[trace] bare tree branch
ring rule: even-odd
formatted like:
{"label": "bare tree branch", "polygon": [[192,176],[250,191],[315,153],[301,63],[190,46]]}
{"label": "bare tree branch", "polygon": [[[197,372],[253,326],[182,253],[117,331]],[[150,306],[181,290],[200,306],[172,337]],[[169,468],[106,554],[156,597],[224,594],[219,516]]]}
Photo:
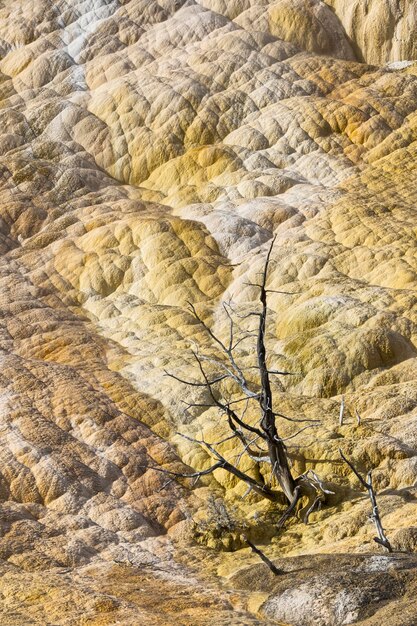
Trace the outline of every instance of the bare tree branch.
{"label": "bare tree branch", "polygon": [[[257,336],[258,335],[248,332],[249,333],[245,335],[235,342],[232,348],[234,350],[236,349],[238,345],[239,345],[244,341],[249,338],[256,338]],[[249,368],[244,368],[247,369]]]}
{"label": "bare tree branch", "polygon": [[[270,376],[295,376],[300,374],[267,366],[267,293],[279,293],[292,294],[267,288],[267,279],[275,238],[273,237],[268,249],[260,281],[250,284],[260,290],[259,297],[260,311],[250,311],[243,316],[235,311],[230,301],[223,303],[223,309],[229,322],[228,337],[224,342],[200,316],[192,303],[188,303],[192,314],[215,345],[207,354],[201,354],[199,344],[192,353],[199,371],[196,381],[188,381],[166,371],[166,375],[190,387],[205,388],[210,396],[207,402],[184,402],[187,408],[215,408],[227,418],[227,424],[231,434],[215,443],[207,443],[202,436],[198,439],[179,433],[181,437],[204,448],[216,462],[206,470],[189,474],[172,472],[158,468],[151,468],[175,477],[197,479],[222,468],[246,484],[249,492],[253,491],[262,497],[274,502],[281,501],[282,491],[275,491],[274,485],[278,483],[288,502],[287,508],[277,523],[277,528],[282,528],[289,517],[295,513],[301,496],[315,494],[313,501],[309,506],[305,518],[306,523],[312,511],[320,507],[328,492],[316,475],[307,473],[296,479],[292,474],[290,457],[287,450],[286,441],[290,441],[309,429],[314,428],[318,420],[303,418],[293,418],[285,415],[275,409]],[[243,368],[237,360],[235,351],[238,345],[250,337],[256,337],[256,365]],[[257,479],[238,468],[244,456],[257,464],[268,463],[271,467],[269,484],[266,484],[260,469]],[[240,442],[242,449],[233,459],[233,463],[220,453],[217,447],[234,438]],[[281,437],[277,427],[277,418],[296,423],[309,423],[285,438]],[[216,388],[216,384],[227,380],[240,389],[244,397],[224,400],[225,386]],[[236,330],[234,318],[247,319],[252,316],[258,319],[257,328],[246,331]],[[257,380],[248,382],[245,373],[249,369],[257,371]],[[250,406],[250,424],[246,416]],[[253,420],[253,408],[258,418]]]}
{"label": "bare tree branch", "polygon": [[[300,292],[290,292],[278,290],[268,289],[264,290],[268,293],[272,293],[288,295],[296,295],[302,293]],[[248,286],[250,286],[258,288],[262,288],[262,285],[256,283],[248,282],[244,282],[243,285]]]}
{"label": "bare tree branch", "polygon": [[[212,339],[219,345],[222,350],[227,356],[241,383],[247,387],[247,383],[243,374],[241,370],[234,359],[232,347],[233,343],[233,330],[231,330],[231,343],[228,349],[226,346],[202,319],[198,314],[193,304],[189,302],[188,303],[195,317],[203,327]],[[234,324],[226,308],[225,310],[228,315],[232,325]]]}
{"label": "bare tree branch", "polygon": [[345,407],[345,403],[344,396],[342,396],[339,415],[339,425],[341,426],[343,425],[344,413]]}
{"label": "bare tree branch", "polygon": [[284,513],[278,521],[277,526],[278,530],[282,528],[287,520],[291,516],[294,511],[300,497],[300,485],[297,485],[294,489],[293,497],[288,507]]}
{"label": "bare tree branch", "polygon": [[222,466],[221,462],[218,462],[212,466],[208,469],[197,472],[189,473],[183,473],[175,472],[160,467],[147,465],[147,466],[142,465],[138,467],[150,469],[161,473],[168,474],[175,477],[182,478],[199,478],[206,475],[210,474]]}
{"label": "bare tree branch", "polygon": [[[224,404],[217,399],[214,394],[212,390],[210,385],[207,385],[210,395],[215,405],[227,414],[230,419],[231,419],[243,428],[251,432],[257,433],[260,437],[265,438],[264,433],[259,429],[248,424],[239,418],[235,411],[232,410],[229,405]],[[197,354],[193,352],[195,358],[198,364],[201,373],[204,379],[208,382],[208,379],[200,359]]]}
{"label": "bare tree branch", "polygon": [[262,314],[261,313],[256,311],[251,311],[248,313],[243,315],[237,312],[232,306],[230,302],[229,301],[228,306],[228,307],[235,317],[242,320],[247,319],[250,317],[258,317]]}
{"label": "bare tree branch", "polygon": [[339,447],[339,452],[342,458],[352,471],[358,479],[363,487],[368,490],[368,484],[364,478],[362,476],[356,469],[354,465],[349,461],[343,453],[341,449]]}
{"label": "bare tree branch", "polygon": [[289,466],[285,445],[280,438],[277,432],[275,420],[275,414],[273,410],[273,402],[272,393],[266,361],[266,350],[265,341],[267,310],[267,300],[266,283],[269,265],[273,247],[276,239],[276,235],[272,240],[268,251],[262,275],[262,279],[260,287],[260,299],[262,306],[262,311],[259,320],[259,326],[257,344],[257,356],[262,390],[259,402],[262,414],[261,423],[261,427],[267,438],[269,454],[274,470],[275,475],[283,491],[289,502],[292,502],[295,488],[295,482]]}
{"label": "bare tree branch", "polygon": [[211,408],[216,406],[214,404],[196,403],[190,403],[183,400],[179,401],[187,407],[187,409],[192,408]]}
{"label": "bare tree branch", "polygon": [[319,509],[321,506],[322,499],[320,494],[317,494],[314,500],[309,508],[305,514],[304,519],[304,523],[307,524],[309,523],[309,519],[310,515],[315,511],[313,510]]}
{"label": "bare tree branch", "polygon": [[[299,374],[291,372],[275,370],[272,370],[268,369],[268,373],[271,374],[275,374],[285,376],[292,375],[290,376],[298,375],[300,375]],[[254,369],[258,370],[258,365],[254,365],[256,366],[248,366],[244,368],[241,369],[246,370]]]}
{"label": "bare tree branch", "polygon": [[305,422],[314,423],[320,423],[320,420],[317,420],[305,418],[298,419],[300,418],[292,418],[286,415],[281,413],[275,412],[274,415],[288,421],[298,423],[307,423]]}
{"label": "bare tree branch", "polygon": [[308,429],[315,428],[318,426],[315,424],[310,424],[302,428],[295,433],[287,437],[283,438],[280,439],[281,442],[285,442],[293,439],[303,432],[307,430]]}
{"label": "bare tree branch", "polygon": [[177,381],[187,385],[187,386],[198,387],[204,387],[213,385],[227,378],[229,376],[225,375],[222,375],[218,377],[212,381],[206,381],[203,383],[188,381],[182,379],[171,373],[166,370],[164,370],[165,375]]}
{"label": "bare tree branch", "polygon": [[377,504],[375,491],[373,487],[372,474],[372,470],[369,471],[367,475],[367,480],[365,480],[343,453],[341,449],[338,450],[342,458],[350,468],[358,479],[363,487],[367,490],[371,502],[372,508],[371,520],[374,522],[378,535],[379,536],[374,538],[374,541],[385,548],[390,554],[393,550],[392,547],[386,535],[380,518],[379,509]]}
{"label": "bare tree branch", "polygon": [[257,398],[259,394],[254,392],[249,389],[246,380],[238,375],[234,374],[223,362],[215,358],[200,354],[199,357],[203,360],[212,363],[225,370],[228,373],[223,377],[233,379],[236,383],[248,397]]}
{"label": "bare tree branch", "polygon": [[321,507],[326,498],[326,494],[333,495],[335,493],[325,488],[322,481],[313,470],[310,469],[304,474],[300,476],[297,480],[300,481],[304,480],[312,487],[316,494],[315,498],[310,506],[307,510],[304,516],[304,523],[308,524],[310,515],[316,510],[320,510]]}
{"label": "bare tree branch", "polygon": [[276,567],[272,562],[265,554],[265,553],[258,548],[248,539],[246,535],[243,536],[244,540],[255,554],[260,557],[260,558],[268,567],[272,571],[274,575],[280,575],[285,572]]}
{"label": "bare tree branch", "polygon": [[251,485],[253,490],[260,495],[274,502],[279,498],[279,494],[251,477],[237,468],[228,461],[215,449],[213,445],[208,443],[203,440],[197,440],[181,433],[176,433],[191,442],[197,443],[206,448],[219,460],[221,467],[230,473],[249,485]]}
{"label": "bare tree branch", "polygon": [[266,292],[268,293],[272,293],[288,295],[297,295],[303,293],[301,292],[288,292],[280,290],[267,289]]}

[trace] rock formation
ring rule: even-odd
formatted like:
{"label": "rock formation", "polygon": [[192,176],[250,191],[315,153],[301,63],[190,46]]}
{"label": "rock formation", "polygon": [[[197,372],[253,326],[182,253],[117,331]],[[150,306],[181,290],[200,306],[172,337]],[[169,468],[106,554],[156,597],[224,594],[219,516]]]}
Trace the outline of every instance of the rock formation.
{"label": "rock formation", "polygon": [[367,0],[363,2],[359,0],[325,0],[326,4],[332,7],[340,20],[359,57],[372,64],[383,64],[389,62],[411,61],[417,59],[417,45],[415,34],[417,23],[417,7],[413,0]]}
{"label": "rock formation", "polygon": [[[417,145],[416,3],[390,0],[73,0],[4,0],[0,5],[0,206],[1,294],[0,535],[1,624],[179,624],[268,624],[282,620],[300,626],[314,613],[317,624],[415,624],[412,594],[415,557],[367,561],[359,552],[378,552],[367,517],[369,505],[337,453],[340,446],[363,468],[373,466],[385,526],[397,548],[416,552],[417,392],[417,256],[416,251]],[[194,522],[203,523],[210,494],[217,493],[262,537],[272,531],[265,505],[222,470],[192,489],[153,469],[207,468],[210,458],[176,432],[218,439],[227,432],[213,410],[185,411],[181,400],[204,396],[165,376],[165,369],[185,378],[197,376],[189,354],[194,344],[211,345],[186,305],[191,301],[219,335],[228,333],[222,302],[231,300],[243,314],[257,306],[256,280],[273,234],[277,236],[269,280],[271,299],[267,341],[273,363],[297,374],[275,382],[275,392],[283,413],[322,420],[318,429],[294,439],[293,464],[299,474],[310,467],[338,489],[330,507],[315,515],[311,525],[295,524],[269,548],[272,557],[290,555],[287,566],[295,570],[300,553],[321,567],[324,553],[343,553],[343,568],[356,567],[361,576],[313,581],[320,590],[313,602],[303,573],[291,593],[267,580],[265,593],[247,591],[247,569],[256,559],[243,549],[233,554],[212,552],[190,539]],[[238,356],[247,367],[253,366],[253,345],[246,343]],[[230,456],[240,453],[237,443],[225,442],[222,451]],[[347,405],[344,425],[338,424],[341,396]],[[281,434],[291,437],[295,425],[286,422]],[[219,542],[209,532],[204,543],[219,548]],[[367,595],[358,596],[357,587],[366,579]],[[385,597],[374,591],[387,580]],[[337,586],[338,606],[333,603],[332,584]],[[218,583],[233,574],[228,589]],[[305,608],[295,615],[294,602]]]}

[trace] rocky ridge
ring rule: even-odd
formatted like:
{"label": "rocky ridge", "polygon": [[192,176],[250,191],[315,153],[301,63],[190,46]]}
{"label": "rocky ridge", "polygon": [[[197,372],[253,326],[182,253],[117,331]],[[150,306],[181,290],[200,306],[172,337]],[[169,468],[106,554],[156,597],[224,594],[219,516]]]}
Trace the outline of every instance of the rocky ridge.
{"label": "rocky ridge", "polygon": [[[158,624],[158,606],[145,607],[154,575],[166,604],[163,624],[179,619],[169,597],[181,594],[192,568],[196,589],[187,606],[207,602],[213,612],[211,622],[197,606],[184,623],[259,623],[293,617],[273,612],[274,598],[249,605],[236,590],[238,571],[254,560],[244,551],[218,556],[187,544],[192,519],[215,488],[252,527],[266,508],[223,472],[191,493],[149,466],[207,468],[209,457],[174,432],[217,436],[222,427],[213,411],[185,414],[181,401],[192,392],[163,375],[166,368],[186,378],[196,375],[188,355],[194,341],[208,347],[208,340],[187,309],[191,300],[220,335],[228,331],[221,302],[231,300],[244,313],[257,305],[255,282],[273,233],[276,237],[269,287],[291,294],[271,294],[268,343],[274,364],[300,374],[276,382],[275,393],[283,412],[321,419],[319,430],[297,439],[292,462],[297,473],[310,467],[339,489],[336,499],[307,527],[295,525],[271,547],[271,555],[374,552],[371,526],[364,524],[369,506],[337,457],[340,446],[364,468],[373,465],[385,526],[401,549],[414,551],[417,381],[416,232],[416,111],[417,79],[413,3],[320,1],[316,0],[87,1],[3,2],[0,6],[0,120],[1,372],[0,465],[2,594],[13,599],[4,603],[2,624],[23,624],[31,612],[34,622],[96,624],[135,623],[138,607]],[[144,585],[141,598],[114,582],[108,598],[91,605],[81,590],[102,580],[105,572],[111,580],[139,576],[131,585]],[[232,580],[235,590],[205,591],[204,570]],[[410,585],[407,581],[374,606],[376,618],[395,597],[399,604]],[[52,605],[66,575],[65,587],[82,609],[75,614],[69,595],[54,615]],[[253,348],[248,344],[238,356],[247,367],[253,364]],[[343,610],[334,623],[362,623],[360,606],[349,622]],[[345,426],[337,426],[342,394],[347,404]],[[156,574],[158,568],[175,572],[170,583]],[[145,562],[151,565],[146,584],[138,572]],[[27,591],[27,599],[16,607],[17,588]],[[229,456],[239,451],[228,442],[221,450]],[[286,423],[282,435],[291,437],[295,428]],[[316,615],[327,616],[319,603]],[[363,416],[356,426],[355,410]]]}

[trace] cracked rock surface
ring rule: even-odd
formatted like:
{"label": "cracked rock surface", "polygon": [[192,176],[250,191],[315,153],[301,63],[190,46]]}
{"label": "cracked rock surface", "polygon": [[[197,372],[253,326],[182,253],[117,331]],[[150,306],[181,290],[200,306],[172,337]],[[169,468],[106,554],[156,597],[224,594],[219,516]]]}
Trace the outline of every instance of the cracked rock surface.
{"label": "cracked rock surface", "polygon": [[[0,582],[2,624],[216,624],[287,623],[295,626],[356,623],[412,626],[415,557],[396,557],[369,571],[379,557],[369,518],[369,504],[337,454],[340,447],[364,470],[372,466],[384,525],[397,550],[416,552],[417,444],[417,91],[416,8],[414,2],[334,0],[4,0],[0,4]],[[213,409],[185,410],[183,401],[205,403],[204,389],[188,388],[165,375],[165,369],[184,379],[197,377],[190,353],[196,344],[209,351],[215,348],[189,311],[189,301],[222,338],[230,331],[222,303],[230,301],[243,316],[257,307],[257,280],[273,235],[275,242],[269,278],[268,350],[273,366],[296,374],[274,380],[274,394],[281,412],[300,418],[321,419],[318,427],[294,438],[289,448],[295,474],[312,469],[337,490],[326,509],[313,515],[309,526],[294,522],[266,548],[271,558],[286,557],[291,572],[276,587],[246,548],[232,554],[213,550],[235,540],[206,533],[212,493],[220,494],[263,543],[273,535],[266,505],[222,469],[191,490],[152,468],[205,470],[212,462],[205,452],[176,433],[220,441],[229,431]],[[241,343],[238,356],[244,367],[254,367],[254,344]],[[297,570],[296,561],[329,572],[313,579]],[[233,459],[242,450],[234,440],[221,444],[222,454]],[[205,547],[191,539],[192,527],[203,523]],[[268,478],[268,469],[249,461],[242,469]],[[281,437],[293,437],[294,423],[280,424]],[[266,581],[262,591],[247,584],[248,576]],[[344,396],[345,422],[339,428],[339,406]],[[361,575],[337,575],[354,567]]]}

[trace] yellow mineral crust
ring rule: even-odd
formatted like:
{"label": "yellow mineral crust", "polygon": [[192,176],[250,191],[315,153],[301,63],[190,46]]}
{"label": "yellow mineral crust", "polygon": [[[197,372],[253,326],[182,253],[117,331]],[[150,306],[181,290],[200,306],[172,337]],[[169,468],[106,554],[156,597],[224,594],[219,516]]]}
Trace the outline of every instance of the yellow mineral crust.
{"label": "yellow mineral crust", "polygon": [[[411,626],[412,621],[396,622],[398,609],[414,614],[400,588],[411,594],[412,559],[388,570],[385,561],[362,562],[362,553],[379,551],[367,520],[369,505],[337,454],[340,446],[364,469],[372,466],[386,531],[399,549],[416,552],[417,390],[417,66],[415,2],[387,0],[177,0],[4,0],[0,4],[0,344],[0,560],[1,623],[10,626],[28,624],[289,624],[305,626],[313,613],[319,625],[357,623]],[[257,561],[247,550],[220,554],[191,542],[195,528],[207,528],[210,498],[220,495],[245,523],[256,526],[260,543],[275,536],[267,506],[222,469],[191,490],[152,468],[205,470],[212,462],[208,455],[177,432],[219,441],[229,430],[214,409],[184,410],[184,400],[205,404],[207,392],[166,377],[165,369],[182,378],[197,378],[191,349],[216,349],[189,311],[189,301],[221,337],[227,337],[228,321],[221,303],[230,300],[243,315],[258,306],[256,284],[273,234],[276,238],[269,278],[268,346],[272,365],[295,373],[273,382],[280,411],[298,418],[320,419],[320,426],[293,439],[289,449],[295,474],[311,468],[337,489],[329,507],[313,515],[309,527],[296,522],[268,548],[272,557],[290,556],[288,567],[297,570],[297,554],[310,555],[314,567],[332,569],[323,553],[359,553],[350,566],[390,578],[381,609],[368,576],[369,596],[340,595],[336,606],[319,580],[314,603],[301,574],[297,596],[274,600],[284,591],[268,579],[264,589],[247,588],[245,568]],[[210,548],[239,547],[233,534],[220,538],[206,531],[202,541]],[[239,360],[250,369],[255,363],[254,345],[248,341],[240,346]],[[240,469],[268,477],[268,466],[248,460]],[[242,449],[230,439],[219,447],[224,455],[234,459]],[[296,424],[283,422],[280,436],[293,437]],[[232,575],[232,588],[219,587],[218,579]],[[344,396],[345,422],[339,427],[339,406]],[[307,617],[292,611],[297,598]],[[219,391],[230,394],[226,381]]]}
{"label": "yellow mineral crust", "polygon": [[325,0],[325,3],[332,7],[340,20],[356,52],[369,63],[378,64],[392,62],[410,61],[415,60],[417,53],[417,43],[414,35],[417,24],[417,6],[413,0],[368,0],[364,3],[360,0]]}

